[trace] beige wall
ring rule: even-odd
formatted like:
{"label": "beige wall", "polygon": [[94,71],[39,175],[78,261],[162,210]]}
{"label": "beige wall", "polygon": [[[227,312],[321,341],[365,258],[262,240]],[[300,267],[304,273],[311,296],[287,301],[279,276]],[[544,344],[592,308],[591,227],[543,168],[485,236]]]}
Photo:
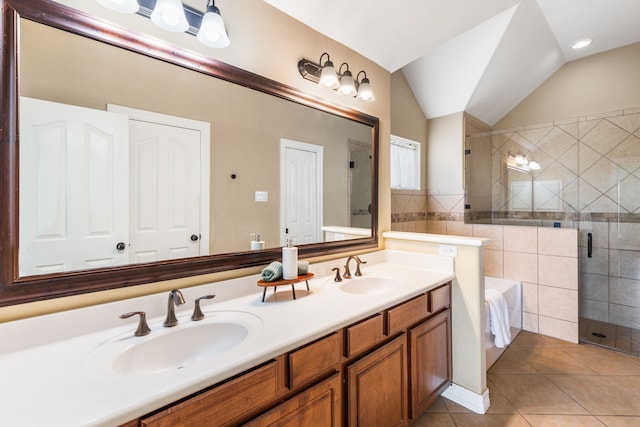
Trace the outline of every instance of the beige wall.
{"label": "beige wall", "polygon": [[428,166],[428,191],[430,195],[459,195],[463,193],[463,172],[464,113],[460,112],[432,119],[428,123],[428,139],[429,143]]}
{"label": "beige wall", "polygon": [[640,42],[568,63],[555,73],[494,126],[494,130],[510,128],[529,124],[550,122],[565,119],[633,108],[640,106]]}
{"label": "beige wall", "polygon": [[[227,23],[232,44],[227,48],[220,50],[203,47],[191,36],[184,34],[172,34],[156,28],[149,20],[136,15],[125,15],[107,10],[96,2],[83,0],[58,1],[90,14],[96,15],[139,33],[159,38],[293,87],[331,103],[362,111],[380,119],[379,194],[379,232],[390,230],[389,150],[390,120],[390,74],[378,65],[347,48],[287,16],[260,0],[245,0],[241,2],[229,0],[219,0],[216,4],[220,9]],[[0,309],[0,321],[77,307],[167,290],[177,286],[190,286],[239,275],[258,272],[259,268],[239,271],[91,294],[15,306]],[[297,62],[302,58],[317,60],[323,52],[329,52],[334,62],[348,62],[353,71],[365,70],[375,91],[376,101],[370,104],[354,99],[339,97],[336,92],[322,88],[311,82],[302,79],[297,70]],[[181,115],[190,108],[178,109],[176,115]],[[242,105],[232,105],[241,112]]]}
{"label": "beige wall", "polygon": [[429,149],[427,142],[427,121],[402,71],[398,70],[391,75],[391,134],[421,143],[421,190],[391,190],[391,226],[393,231],[426,232],[426,219],[425,214],[426,206],[427,172],[428,168],[427,159]]}
{"label": "beige wall", "polygon": [[[426,144],[427,140],[427,126],[428,122],[411,89],[402,71],[398,70],[391,75],[391,134]],[[422,183],[426,183],[423,178]]]}

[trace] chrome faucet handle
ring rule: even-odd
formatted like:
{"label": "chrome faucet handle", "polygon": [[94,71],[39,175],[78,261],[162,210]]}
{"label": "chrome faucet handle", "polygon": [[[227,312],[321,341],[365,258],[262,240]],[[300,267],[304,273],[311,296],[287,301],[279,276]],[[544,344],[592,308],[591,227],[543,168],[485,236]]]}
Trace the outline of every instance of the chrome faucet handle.
{"label": "chrome faucet handle", "polygon": [[331,270],[336,272],[336,274],[334,278],[334,282],[341,282],[342,280],[342,279],[340,275],[340,268],[336,267]]}
{"label": "chrome faucet handle", "polygon": [[195,304],[194,311],[191,317],[192,322],[193,321],[198,321],[204,319],[205,316],[201,310],[200,305],[200,301],[203,299],[212,299],[216,296],[214,295],[207,295],[198,298],[195,300]]}
{"label": "chrome faucet handle", "polygon": [[148,335],[151,331],[147,323],[146,318],[146,313],[142,311],[137,311],[135,312],[130,312],[123,314],[119,316],[121,319],[125,319],[131,317],[135,315],[140,315],[137,328],[133,336],[143,336]]}
{"label": "chrome faucet handle", "polygon": [[185,302],[183,295],[181,291],[177,289],[171,290],[168,298],[168,302],[167,315],[165,320],[162,324],[166,327],[172,327],[177,325],[178,321],[175,315],[175,306],[179,306],[184,304]]}
{"label": "chrome faucet handle", "polygon": [[365,264],[367,263],[366,261],[362,261],[359,257],[356,256],[357,267],[356,269],[355,276],[362,276],[361,269],[360,271],[360,266],[361,264]]}

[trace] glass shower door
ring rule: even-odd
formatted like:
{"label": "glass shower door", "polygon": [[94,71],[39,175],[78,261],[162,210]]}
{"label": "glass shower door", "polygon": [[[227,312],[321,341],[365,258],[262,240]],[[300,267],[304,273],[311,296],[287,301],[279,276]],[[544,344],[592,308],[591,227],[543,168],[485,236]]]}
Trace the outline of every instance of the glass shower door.
{"label": "glass shower door", "polygon": [[579,180],[578,184],[580,292],[580,337],[582,341],[613,348],[636,355],[640,354],[640,139],[633,134],[636,121],[640,127],[640,117],[634,121],[623,115],[578,122]]}

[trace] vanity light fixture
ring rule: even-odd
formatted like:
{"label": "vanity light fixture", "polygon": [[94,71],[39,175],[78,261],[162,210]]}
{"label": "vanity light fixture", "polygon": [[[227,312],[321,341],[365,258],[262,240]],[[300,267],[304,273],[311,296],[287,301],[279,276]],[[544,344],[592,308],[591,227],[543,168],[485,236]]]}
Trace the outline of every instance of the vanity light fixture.
{"label": "vanity light fixture", "polygon": [[97,2],[105,7],[118,12],[132,14],[138,12],[140,8],[140,6],[137,0],[97,0]]}
{"label": "vanity light fixture", "polygon": [[[298,70],[302,77],[313,82],[337,91],[338,93],[349,96],[368,102],[373,102],[375,98],[371,84],[365,71],[360,71],[354,79],[347,62],[342,63],[337,73],[327,52],[322,54],[318,63],[305,59],[301,59],[298,63]],[[361,74],[364,74],[362,80],[359,79]],[[326,54],[326,62],[322,62]]]}
{"label": "vanity light fixture", "polygon": [[[340,84],[338,88],[338,93],[348,96],[356,96],[357,92],[354,80],[352,74],[349,69],[349,66],[346,62],[340,65],[339,74],[341,74],[340,80]],[[346,70],[342,73],[342,67],[346,65]]]}
{"label": "vanity light fixture", "polygon": [[185,32],[190,27],[186,17],[182,3],[180,0],[157,0],[151,16],[152,23],[165,30],[173,32]]}
{"label": "vanity light fixture", "polygon": [[532,170],[540,170],[541,166],[538,162],[533,160],[529,160],[526,154],[519,153],[515,154],[509,152],[506,163],[509,169],[517,170],[523,172],[528,172]]}
{"label": "vanity light fixture", "polygon": [[136,13],[150,19],[159,27],[171,32],[184,32],[197,37],[198,41],[204,45],[215,48],[225,48],[231,43],[219,9],[215,5],[215,0],[206,0],[206,9],[204,13],[183,4],[181,0],[96,0],[97,2],[110,9],[125,13]]}
{"label": "vanity light fixture", "polygon": [[[319,61],[321,69],[319,84],[329,88],[336,89],[339,85],[339,80],[332,61],[330,59],[329,54],[325,52],[321,56]],[[327,56],[327,60],[323,66],[322,64],[322,59],[325,54]]]}
{"label": "vanity light fixture", "polygon": [[571,45],[572,49],[579,50],[577,49],[582,49],[592,44],[593,40],[589,38],[585,38],[577,41],[573,44]]}
{"label": "vanity light fixture", "polygon": [[[356,83],[358,87],[357,98],[363,100],[367,102],[371,102],[375,100],[375,97],[369,79],[368,79],[365,71],[360,71],[356,77]],[[359,78],[360,74],[365,74],[361,81]]]}
{"label": "vanity light fixture", "polygon": [[197,34],[197,39],[203,44],[210,47],[219,48],[223,48],[228,46],[230,42],[223,19],[222,18],[219,10],[215,5],[214,0],[207,0],[207,7],[199,30]]}
{"label": "vanity light fixture", "polygon": [[528,161],[525,155],[521,154],[517,154],[514,159],[516,163],[520,165],[524,165],[528,164]]}

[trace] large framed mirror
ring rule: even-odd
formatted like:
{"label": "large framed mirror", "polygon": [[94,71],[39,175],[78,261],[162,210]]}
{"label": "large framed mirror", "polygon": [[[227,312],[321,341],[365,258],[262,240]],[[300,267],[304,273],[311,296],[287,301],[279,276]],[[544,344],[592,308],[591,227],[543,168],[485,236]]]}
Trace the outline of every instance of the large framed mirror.
{"label": "large framed mirror", "polygon": [[[141,34],[135,34],[107,22],[48,0],[2,0],[2,139],[0,145],[1,255],[0,306],[261,265],[278,258],[285,234],[293,236],[303,258],[377,247],[378,118],[328,103],[290,87]],[[157,228],[158,211],[181,225],[187,223],[186,216],[197,214],[191,225],[182,227],[188,241],[162,250],[143,248],[149,236],[135,237],[136,232]],[[42,139],[69,129],[68,116],[85,117],[83,132],[90,142],[80,144],[84,151],[71,155],[70,145],[41,143]],[[146,143],[177,130],[185,131],[197,141],[194,149],[172,146],[168,163],[148,160],[161,158],[158,147]],[[314,221],[310,233],[296,229],[296,212],[289,216],[296,192],[310,196]],[[86,239],[61,239],[86,218],[98,231]],[[300,155],[312,157],[313,180],[300,180],[293,166]],[[102,244],[109,256],[88,255]],[[165,206],[156,199],[165,193],[174,205]],[[103,127],[112,118],[120,133]],[[173,238],[158,234],[154,239],[165,242]],[[147,177],[169,177],[168,184]],[[83,174],[69,179],[74,169],[81,169]],[[116,231],[111,225],[118,222],[125,225]],[[67,110],[64,121],[56,116]],[[156,126],[149,137],[148,124]],[[57,128],[50,123],[66,123]],[[304,181],[305,186],[291,186]]]}

